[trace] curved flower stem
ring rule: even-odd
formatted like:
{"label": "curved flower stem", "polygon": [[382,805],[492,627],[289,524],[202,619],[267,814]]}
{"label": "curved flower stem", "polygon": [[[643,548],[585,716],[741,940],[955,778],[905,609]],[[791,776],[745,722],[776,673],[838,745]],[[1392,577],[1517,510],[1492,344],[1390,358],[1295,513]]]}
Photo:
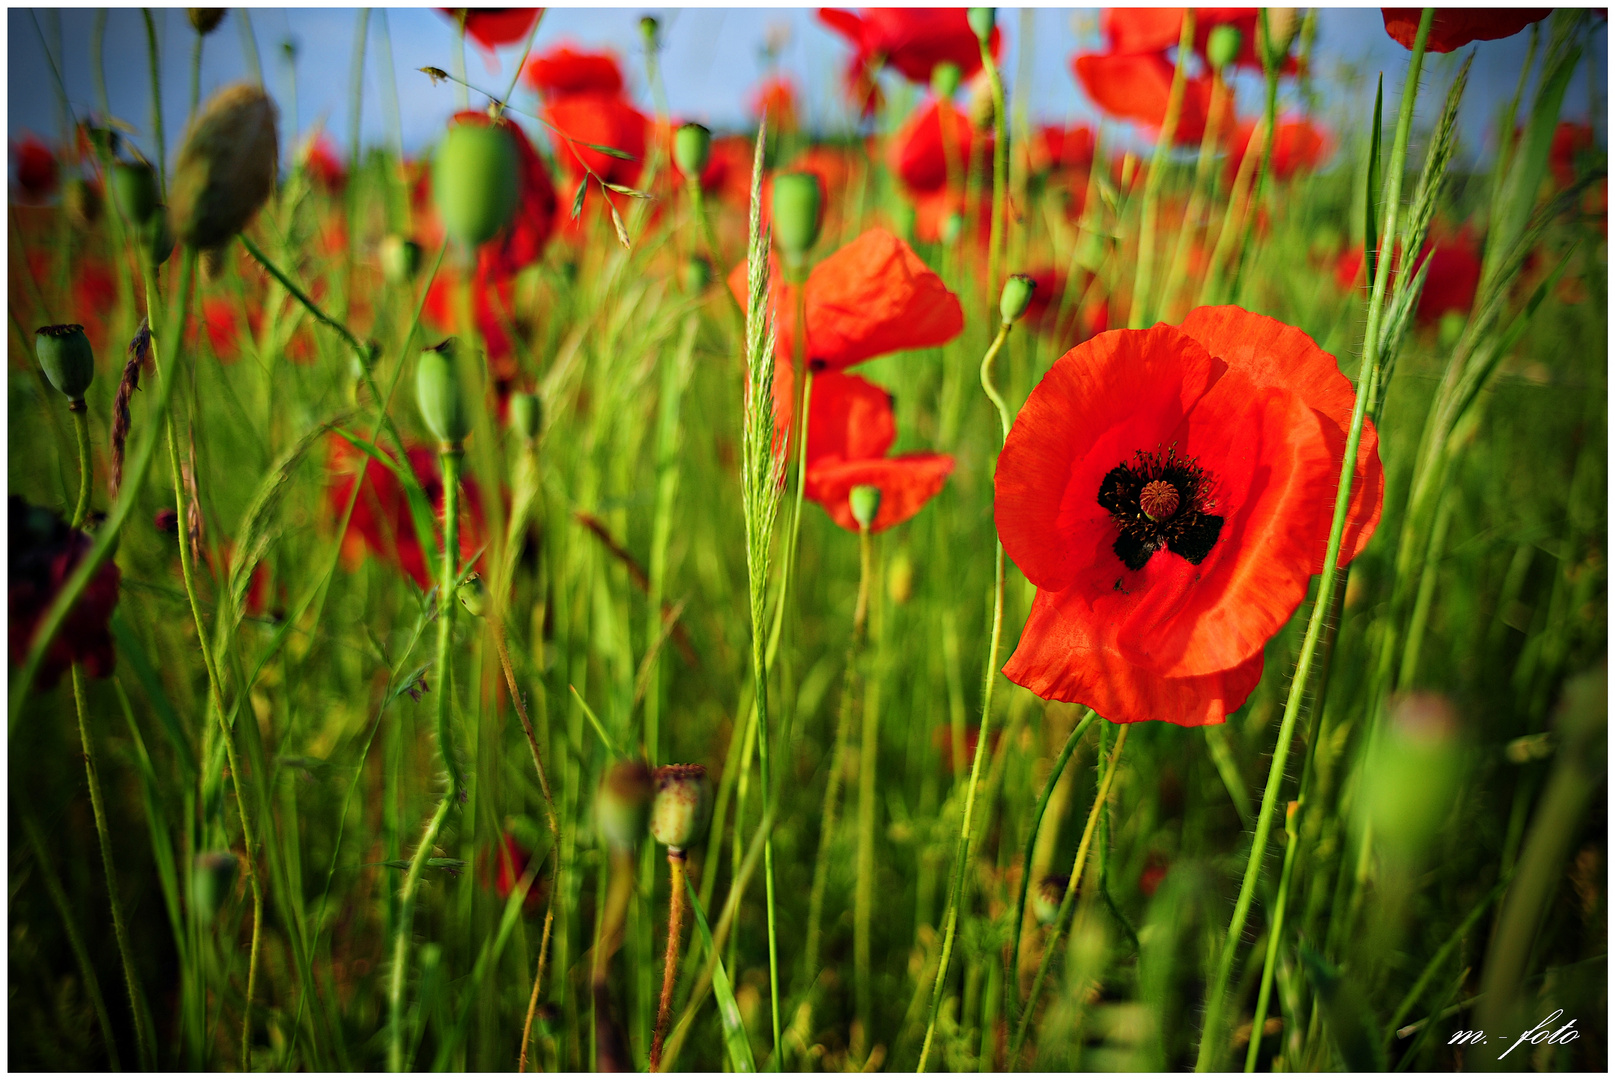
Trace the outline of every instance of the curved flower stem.
{"label": "curved flower stem", "polygon": [[[1314,658],[1333,599],[1338,573],[1338,563],[1354,479],[1357,452],[1368,406],[1368,392],[1358,392],[1355,398],[1319,589],[1306,630],[1283,715],[1244,876],[1207,999],[1205,1020],[1195,1070],[1204,1072],[1218,1067],[1223,1038],[1222,1017],[1228,984],[1265,855],[1289,749]],[[1387,178],[1385,236],[1396,236],[1403,174],[1422,64],[1434,9],[1425,8],[1412,51]],[[1369,303],[1364,349],[1356,386],[1365,390],[1376,385],[1380,363],[1380,326],[1390,273],[1377,275]]]}
{"label": "curved flower stem", "polygon": [[1018,1020],[1018,999],[1017,974],[1023,933],[1025,908],[1035,847],[1042,819],[1055,788],[1078,743],[1098,714],[1089,707],[1084,716],[1072,729],[1052,768],[1034,811],[1023,854],[1021,879],[1013,923],[1014,937],[1005,978],[1005,1014],[1007,1022],[1012,1025]]}
{"label": "curved flower stem", "polygon": [[1064,895],[1047,942],[1010,1050],[1007,1064],[1012,1065],[1016,1060],[1027,1036],[1040,992],[1059,941],[1069,921],[1095,831],[1117,773],[1117,767],[1130,727],[1123,724],[1113,748],[1082,835]]}
{"label": "curved flower stem", "polygon": [[[1156,227],[1160,194],[1167,162],[1176,135],[1186,90],[1188,58],[1193,55],[1195,17],[1193,8],[1184,8],[1177,58],[1166,111],[1151,161],[1144,191],[1134,287],[1128,325],[1136,329],[1150,325],[1154,311],[1149,298],[1154,286],[1156,254]],[[1184,228],[1190,227],[1186,218]]]}
{"label": "curved flower stem", "polygon": [[[1003,616],[1005,571],[1003,546],[995,536],[994,603],[984,683],[981,718],[957,843],[941,951],[933,990],[928,1022],[916,1072],[924,1072],[934,1037],[954,942],[960,909],[964,900],[966,871],[973,824],[975,797],[988,747],[993,693],[996,682]],[[1001,441],[1006,438],[1013,422],[1008,407],[992,383],[992,366],[1007,339],[1012,323],[1002,323],[981,363],[980,378],[983,389],[998,411],[1001,425]]]}
{"label": "curved flower stem", "polygon": [[80,471],[80,482],[78,495],[70,526],[76,530],[83,526],[90,506],[92,474],[91,447],[86,405],[81,398],[71,402],[69,406],[75,431]]}

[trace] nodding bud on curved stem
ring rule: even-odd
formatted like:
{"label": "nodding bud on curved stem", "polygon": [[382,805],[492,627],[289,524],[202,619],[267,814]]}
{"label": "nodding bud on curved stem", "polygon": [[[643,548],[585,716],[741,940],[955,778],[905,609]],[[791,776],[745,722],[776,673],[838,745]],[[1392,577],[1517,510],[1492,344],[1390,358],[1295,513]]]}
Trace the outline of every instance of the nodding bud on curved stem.
{"label": "nodding bud on curved stem", "polygon": [[849,505],[854,519],[862,530],[869,531],[878,515],[882,497],[880,488],[873,485],[859,485],[852,488],[849,494]]}
{"label": "nodding bud on curved stem", "polygon": [[704,126],[696,123],[685,123],[675,131],[673,152],[675,164],[684,176],[698,181],[710,161],[711,143],[711,131]]}
{"label": "nodding bud on curved stem", "polygon": [[772,195],[772,223],[774,239],[792,267],[801,267],[809,251],[817,241],[821,225],[822,195],[817,175],[807,172],[787,172],[774,177]]}
{"label": "nodding bud on curved stem", "polygon": [[51,385],[76,405],[82,403],[84,394],[92,382],[94,373],[94,356],[92,347],[80,324],[64,324],[40,327],[36,331],[36,354],[41,367]]}
{"label": "nodding bud on curved stem", "polygon": [[437,346],[423,351],[418,358],[416,377],[417,403],[427,427],[445,449],[458,447],[470,432],[471,424],[457,363],[458,344],[455,338],[448,338]]}
{"label": "nodding bud on curved stem", "polygon": [[663,766],[655,770],[654,781],[656,789],[651,811],[650,830],[655,840],[673,850],[682,851],[701,837],[707,825],[711,800],[712,786],[705,766],[698,764],[676,764]]}
{"label": "nodding bud on curved stem", "polygon": [[1007,279],[1002,289],[1000,301],[1000,313],[1003,324],[1012,324],[1021,318],[1028,308],[1035,292],[1036,283],[1030,276],[1023,274],[1016,274]]}

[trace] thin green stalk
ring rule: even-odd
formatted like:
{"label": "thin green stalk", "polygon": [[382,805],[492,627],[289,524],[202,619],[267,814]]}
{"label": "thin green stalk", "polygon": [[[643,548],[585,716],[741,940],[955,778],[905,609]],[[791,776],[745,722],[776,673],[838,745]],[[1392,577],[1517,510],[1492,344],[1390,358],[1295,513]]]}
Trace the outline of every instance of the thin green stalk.
{"label": "thin green stalk", "polygon": [[255,35],[250,18],[250,8],[236,8],[234,14],[238,21],[242,46],[242,53],[252,80],[261,90],[264,86],[261,63]]}
{"label": "thin green stalk", "polygon": [[1224,293],[1224,299],[1230,302],[1237,301],[1244,270],[1271,165],[1276,138],[1279,67],[1270,44],[1267,9],[1259,9],[1258,49],[1261,53],[1265,76],[1264,128],[1267,133],[1253,186],[1252,194],[1242,226],[1238,250],[1234,253],[1232,277]]}
{"label": "thin green stalk", "polygon": [[342,261],[342,315],[345,322],[351,311],[353,283],[353,254],[357,241],[357,229],[362,110],[366,45],[368,36],[369,8],[359,8],[355,30],[350,80],[349,144],[349,177],[344,194],[346,229],[350,242],[344,246]]}
{"label": "thin green stalk", "polygon": [[[984,758],[988,752],[993,693],[998,675],[998,660],[1002,631],[1004,600],[1005,560],[1002,543],[995,537],[994,602],[985,673],[981,719],[961,821],[943,936],[943,943],[933,990],[928,1023],[916,1072],[924,1072],[935,1032],[952,953],[960,909],[964,903],[968,854],[972,837],[975,800]],[[1007,339],[1012,323],[1001,322],[998,332],[983,358],[979,378],[986,394],[998,411],[1001,425],[1000,448],[1013,423],[1009,410],[992,382],[992,365]]]}
{"label": "thin green stalk", "polygon": [[988,77],[993,103],[994,148],[993,157],[992,217],[989,234],[989,263],[987,283],[989,290],[1000,287],[999,275],[1004,241],[1003,232],[1008,192],[1008,140],[1004,90],[1001,76],[986,39],[978,39],[983,67]]}
{"label": "thin green stalk", "polygon": [[198,109],[200,98],[200,82],[204,35],[197,30],[194,34],[190,73],[190,91],[188,116],[194,118]]}
{"label": "thin green stalk", "polygon": [[80,472],[80,485],[71,523],[72,528],[77,529],[83,526],[90,506],[92,474],[91,448],[86,405],[81,397],[69,403],[75,431]]}
{"label": "thin green stalk", "polygon": [[[1205,1020],[1196,1063],[1197,1072],[1217,1068],[1223,1043],[1222,1018],[1228,984],[1263,863],[1289,748],[1310,672],[1336,586],[1339,556],[1355,474],[1356,457],[1368,404],[1368,392],[1356,393],[1341,470],[1341,474],[1319,587],[1291,684],[1244,876],[1207,999]],[[1401,186],[1425,46],[1434,12],[1425,9],[1412,52],[1390,164],[1386,202],[1386,235],[1395,236],[1400,207]],[[1356,386],[1373,387],[1380,363],[1380,328],[1389,274],[1377,275],[1369,305],[1364,349]]]}
{"label": "thin green stalk", "polygon": [[1150,325],[1153,313],[1150,297],[1154,287],[1156,232],[1160,193],[1173,143],[1177,132],[1187,80],[1187,65],[1193,53],[1195,21],[1194,8],[1184,8],[1182,17],[1179,47],[1165,115],[1158,137],[1145,186],[1134,287],[1128,325],[1136,329]]}
{"label": "thin green stalk", "polygon": [[158,36],[151,9],[143,8],[142,13],[146,30],[151,93],[151,119],[160,191],[164,202],[167,203],[166,166],[166,145],[162,114]]}
{"label": "thin green stalk", "polygon": [[[859,762],[859,791],[854,920],[854,974],[856,1007],[863,1035],[861,1048],[854,1040],[855,1053],[867,1053],[873,1043],[872,959],[870,934],[875,900],[874,880],[875,872],[876,776],[879,741],[880,674],[878,661],[876,671],[864,683],[863,720]],[[860,528],[860,593],[854,617],[856,626],[862,623],[867,612],[873,566],[873,540],[868,528]],[[876,617],[876,656],[884,652],[883,620]]]}

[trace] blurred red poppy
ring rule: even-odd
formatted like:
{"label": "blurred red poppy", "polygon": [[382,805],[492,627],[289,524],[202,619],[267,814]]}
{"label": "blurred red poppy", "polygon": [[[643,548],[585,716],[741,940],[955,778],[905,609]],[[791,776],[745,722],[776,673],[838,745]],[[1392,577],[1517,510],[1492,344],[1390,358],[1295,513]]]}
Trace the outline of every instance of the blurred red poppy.
{"label": "blurred red poppy", "polygon": [[213,296],[203,299],[203,325],[213,352],[221,360],[233,360],[237,354],[240,329],[237,305],[224,297]]}
{"label": "blurred red poppy", "polygon": [[16,175],[18,186],[29,200],[43,200],[55,193],[59,180],[57,157],[47,144],[32,135],[27,135],[19,142],[12,144],[16,158]]}
{"label": "blurred red poppy", "polygon": [[[1287,117],[1279,120],[1271,161],[1271,173],[1279,181],[1287,180],[1297,173],[1315,171],[1333,152],[1333,141],[1328,132],[1304,117]],[[1256,126],[1255,121],[1242,121],[1235,127],[1231,137],[1227,166],[1230,182],[1237,173],[1246,152],[1251,146]]]}
{"label": "blurred red poppy", "polygon": [[[597,93],[568,95],[549,101],[545,109],[545,118],[555,127],[549,132],[556,156],[572,185],[581,181],[589,170],[605,182],[633,186],[637,183],[642,169],[649,126],[648,118],[627,102],[615,96]],[[608,147],[631,156],[626,159],[607,154],[586,144]]]}
{"label": "blurred red poppy", "polygon": [[[999,456],[994,513],[1005,550],[1039,591],[1005,675],[1043,697],[1088,704],[1114,722],[1160,719],[1187,726],[1219,723],[1242,704],[1261,677],[1263,646],[1297,608],[1324,556],[1353,391],[1330,357],[1301,331],[1236,307],[1198,308],[1182,325],[1105,333],[1065,354],[1031,394]],[[1360,552],[1378,521],[1383,482],[1371,429],[1365,427],[1348,523],[1341,563]]]}
{"label": "blurred red poppy", "polygon": [[[1086,54],[1075,57],[1073,68],[1088,97],[1103,111],[1114,118],[1133,121],[1157,129],[1165,122],[1175,65],[1158,53],[1145,54]],[[1198,146],[1203,136],[1213,102],[1211,78],[1201,76],[1187,79],[1174,141],[1177,145]],[[1221,121],[1222,130],[1227,130],[1232,107],[1229,95],[1218,95],[1221,109],[1227,110]]]}
{"label": "blurred red poppy", "polygon": [[[20,664],[27,655],[37,625],[65,583],[94,544],[90,536],[44,508],[33,506],[14,494],[8,501],[8,579],[9,645],[13,663]],[[102,679],[113,672],[115,657],[108,622],[118,601],[121,573],[115,562],[109,559],[96,570],[84,592],[67,616],[42,661],[35,682],[41,690],[53,687],[74,662],[81,663],[89,676]]]}
{"label": "blurred red poppy", "polygon": [[951,178],[954,187],[962,189],[966,184],[970,165],[974,164],[978,177],[990,177],[993,143],[992,132],[976,132],[965,113],[948,102],[933,100],[911,114],[891,140],[890,165],[911,194],[933,193],[948,187]]}
{"label": "blurred red poppy", "polygon": [[315,181],[327,190],[339,191],[346,182],[346,169],[338,156],[334,145],[327,134],[321,132],[308,147],[305,159],[305,167],[308,173]]}
{"label": "blurred red poppy", "polygon": [[1094,131],[1086,125],[1061,126],[1057,125],[1040,125],[1032,141],[1029,152],[1031,169],[1036,172],[1066,171],[1086,175],[1093,162],[1095,151]]}
{"label": "blurred red poppy", "polygon": [[[497,380],[508,380],[517,374],[517,365],[513,345],[505,326],[516,323],[513,280],[509,277],[490,280],[480,265],[473,278],[471,292],[477,331],[485,348],[490,371]],[[422,314],[434,326],[446,334],[465,333],[459,318],[458,282],[452,273],[441,271],[429,287]]]}
{"label": "blurred red poppy", "polygon": [[[1427,51],[1441,53],[1450,52],[1476,41],[1494,40],[1509,37],[1551,14],[1551,9],[1475,8],[1437,8],[1427,40]],[[1383,8],[1382,15],[1386,31],[1393,40],[1411,50],[1415,41],[1423,9],[1399,9]]]}
{"label": "blurred red poppy", "polygon": [[[962,8],[889,8],[863,9],[861,13],[823,7],[819,12],[820,21],[845,38],[855,49],[854,61],[860,68],[884,65],[896,70],[912,82],[928,86],[935,65],[946,62],[956,64],[966,79],[981,69],[980,46]],[[995,27],[988,42],[995,58],[1001,56],[1001,32]]]}
{"label": "blurred red poppy", "polygon": [[[510,833],[506,830],[501,836],[497,850],[497,869],[494,882],[495,893],[502,902],[507,901],[517,888],[528,869],[533,854]],[[523,914],[529,917],[536,916],[543,907],[546,893],[543,880],[535,878],[522,900]]]}
{"label": "blurred red poppy", "polygon": [[1062,308],[1066,306],[1067,281],[1063,272],[1051,267],[1030,272],[1036,287],[1022,321],[1038,332],[1066,341],[1081,342],[1108,329],[1108,305],[1104,296],[1098,296],[1078,306],[1088,275],[1080,274],[1078,294],[1062,317]]}
{"label": "blurred red poppy", "polygon": [[[1421,325],[1432,325],[1448,312],[1466,312],[1472,307],[1481,272],[1481,264],[1477,242],[1467,230],[1443,239],[1427,241],[1420,254],[1421,261],[1428,255],[1430,267],[1415,313],[1415,321]],[[1335,264],[1335,279],[1344,290],[1366,286],[1363,252],[1361,246],[1352,246],[1340,255]],[[1399,246],[1392,251],[1391,267],[1393,276],[1399,273],[1402,253]]]}
{"label": "blurred red poppy", "polygon": [[[559,201],[554,185],[546,166],[535,150],[523,129],[507,117],[498,121],[511,137],[517,149],[519,174],[517,209],[510,223],[490,241],[479,248],[478,275],[485,281],[504,281],[540,259],[555,227]],[[485,112],[465,111],[454,115],[453,123],[486,125],[493,122]]]}
{"label": "blurred red poppy", "polygon": [[562,45],[529,61],[523,72],[524,81],[549,102],[580,94],[620,95],[624,88],[624,80],[618,60],[610,53],[592,53],[575,50],[569,45]]}
{"label": "blurred red poppy", "polygon": [[[1109,8],[1101,11],[1101,29],[1112,53],[1162,53],[1177,46],[1181,39],[1183,8]],[[1196,8],[1195,49],[1203,61],[1211,31],[1218,26],[1230,25],[1240,32],[1240,49],[1233,62],[1238,67],[1260,70],[1262,65],[1256,46],[1258,27],[1257,8]],[[1286,57],[1282,70],[1286,74],[1296,71],[1294,57]]]}
{"label": "blurred red poppy", "polygon": [[793,132],[798,126],[797,108],[798,94],[793,81],[783,76],[773,76],[766,79],[752,92],[750,104],[751,113],[754,119],[766,118],[771,131]]}
{"label": "blurred red poppy", "polygon": [[1557,185],[1562,188],[1572,187],[1577,177],[1576,160],[1578,156],[1595,148],[1594,130],[1590,124],[1567,121],[1561,121],[1556,127],[1550,150],[1550,166]]}
{"label": "blurred red poppy", "polygon": [[492,50],[500,46],[524,41],[544,9],[498,8],[473,8],[461,9],[442,8],[437,9],[456,21],[464,14],[466,34],[484,49]]}
{"label": "blurred red poppy", "polygon": [[79,319],[92,343],[99,348],[107,344],[107,324],[114,314],[117,296],[117,283],[111,266],[101,258],[90,256],[82,259],[75,268],[73,276],[73,295]]}

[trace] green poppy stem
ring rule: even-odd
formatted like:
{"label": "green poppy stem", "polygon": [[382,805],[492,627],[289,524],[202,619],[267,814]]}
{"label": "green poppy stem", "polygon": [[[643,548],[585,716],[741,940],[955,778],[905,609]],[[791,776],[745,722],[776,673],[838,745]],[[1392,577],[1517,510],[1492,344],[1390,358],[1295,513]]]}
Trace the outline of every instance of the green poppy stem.
{"label": "green poppy stem", "polygon": [[76,439],[80,472],[79,490],[70,526],[76,530],[83,526],[90,506],[92,474],[91,445],[86,407],[83,399],[69,403]]}
{"label": "green poppy stem", "polygon": [[1128,326],[1136,329],[1150,325],[1153,314],[1149,296],[1154,288],[1156,233],[1160,194],[1168,159],[1178,129],[1187,82],[1188,58],[1193,55],[1195,17],[1193,8],[1185,8],[1182,18],[1179,47],[1165,115],[1150,164],[1143,199],[1136,272]]}

